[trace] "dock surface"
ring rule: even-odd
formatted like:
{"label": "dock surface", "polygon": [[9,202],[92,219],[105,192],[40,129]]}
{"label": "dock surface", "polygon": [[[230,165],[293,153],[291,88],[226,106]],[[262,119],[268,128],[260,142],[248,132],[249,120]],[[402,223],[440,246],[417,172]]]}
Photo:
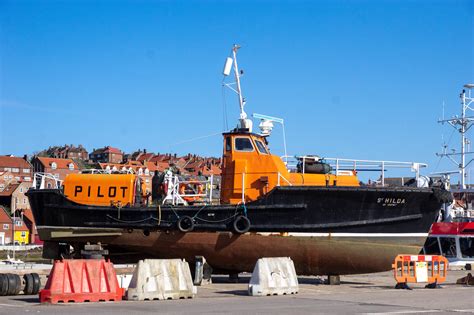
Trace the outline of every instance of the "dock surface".
{"label": "dock surface", "polygon": [[412,290],[396,290],[392,272],[386,272],[374,274],[341,276],[341,285],[333,286],[322,284],[322,278],[314,277],[299,277],[300,290],[297,295],[253,297],[247,295],[247,284],[251,275],[242,275],[238,283],[229,283],[226,276],[213,276],[213,284],[198,287],[197,298],[182,300],[109,302],[48,305],[40,305],[37,296],[28,296],[22,295],[6,297],[0,297],[0,314],[97,314],[141,314],[145,313],[188,314],[257,314],[301,314],[316,313],[349,314],[380,314],[461,313],[474,313],[474,287],[455,284],[457,279],[466,276],[468,271],[449,271],[447,281],[437,289],[425,289],[423,284],[411,284]]}

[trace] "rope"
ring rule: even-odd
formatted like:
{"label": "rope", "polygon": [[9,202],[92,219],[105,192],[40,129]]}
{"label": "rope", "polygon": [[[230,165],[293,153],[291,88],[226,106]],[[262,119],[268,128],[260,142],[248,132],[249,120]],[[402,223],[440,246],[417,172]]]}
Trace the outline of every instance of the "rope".
{"label": "rope", "polygon": [[119,218],[115,218],[110,215],[107,214],[106,216],[111,219],[118,222],[125,223],[139,223],[147,221],[151,219],[153,219],[153,217],[151,216],[148,218],[141,220],[132,221],[126,220],[120,220]]}

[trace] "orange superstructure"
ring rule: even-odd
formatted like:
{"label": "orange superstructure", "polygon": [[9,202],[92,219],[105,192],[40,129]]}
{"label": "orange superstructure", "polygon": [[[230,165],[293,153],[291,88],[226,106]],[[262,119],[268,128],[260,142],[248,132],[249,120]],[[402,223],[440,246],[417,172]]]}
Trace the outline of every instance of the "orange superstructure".
{"label": "orange superstructure", "polygon": [[135,174],[69,174],[64,181],[64,195],[70,200],[81,204],[107,206],[114,205],[132,205],[138,203],[144,199],[144,183]]}
{"label": "orange superstructure", "polygon": [[221,199],[221,203],[228,204],[238,204],[244,200],[246,202],[255,200],[263,196],[276,186],[359,186],[359,181],[354,172],[343,173],[345,175],[327,174],[314,174],[298,172],[294,173],[290,173],[281,158],[270,153],[266,145],[266,141],[265,137],[260,135],[243,131],[238,131],[224,134],[224,146],[222,170]]}

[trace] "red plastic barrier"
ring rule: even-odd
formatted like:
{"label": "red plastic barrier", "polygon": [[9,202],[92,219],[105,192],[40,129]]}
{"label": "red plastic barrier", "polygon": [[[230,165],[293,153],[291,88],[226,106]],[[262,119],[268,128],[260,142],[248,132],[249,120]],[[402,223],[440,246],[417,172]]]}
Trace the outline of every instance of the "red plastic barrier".
{"label": "red plastic barrier", "polygon": [[113,301],[122,300],[123,290],[119,286],[114,267],[110,261],[91,259],[86,260],[80,259],[55,261],[44,290],[39,291],[40,303],[55,303],[82,302]]}

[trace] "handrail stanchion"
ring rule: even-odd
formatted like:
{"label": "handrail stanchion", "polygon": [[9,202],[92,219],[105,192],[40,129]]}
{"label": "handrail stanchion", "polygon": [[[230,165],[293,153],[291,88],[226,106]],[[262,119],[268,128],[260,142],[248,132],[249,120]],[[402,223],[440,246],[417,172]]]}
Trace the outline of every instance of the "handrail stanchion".
{"label": "handrail stanchion", "polygon": [[384,173],[385,163],[386,162],[382,161],[382,168],[381,172],[382,171],[381,175],[382,179],[381,177],[382,185],[383,188],[385,185],[385,181],[384,183],[385,178]]}
{"label": "handrail stanchion", "polygon": [[213,185],[213,174],[211,174],[210,181],[209,196],[209,204],[212,205],[212,201]]}
{"label": "handrail stanchion", "polygon": [[242,172],[242,203],[245,203],[245,174],[246,173]]}
{"label": "handrail stanchion", "polygon": [[278,172],[277,175],[278,175],[277,178],[277,186],[280,186],[280,172]]}

